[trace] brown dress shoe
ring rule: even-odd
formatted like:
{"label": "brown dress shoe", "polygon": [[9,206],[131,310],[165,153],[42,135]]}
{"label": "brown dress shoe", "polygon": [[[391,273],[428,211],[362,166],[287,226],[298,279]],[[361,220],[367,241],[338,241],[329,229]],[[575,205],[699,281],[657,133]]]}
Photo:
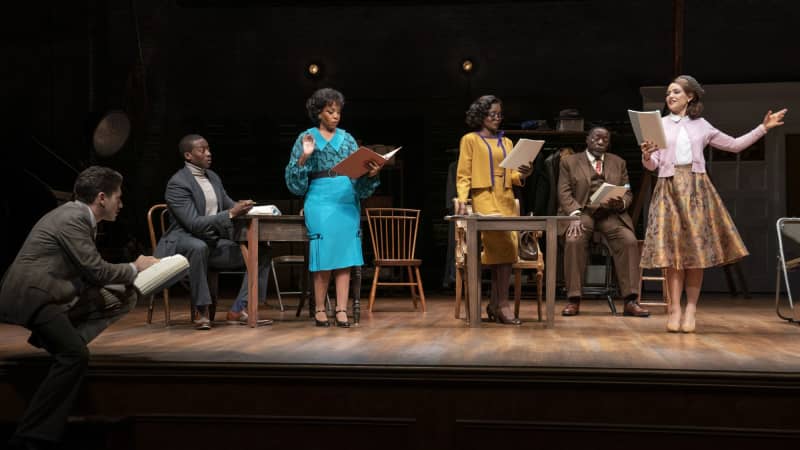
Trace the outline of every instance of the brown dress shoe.
{"label": "brown dress shoe", "polygon": [[572,302],[570,301],[565,307],[562,311],[562,316],[575,316],[579,314],[580,304],[578,303]]}
{"label": "brown dress shoe", "polygon": [[649,317],[650,313],[649,311],[641,307],[637,302],[633,301],[628,301],[630,302],[626,302],[623,315],[626,316],[645,317]]}

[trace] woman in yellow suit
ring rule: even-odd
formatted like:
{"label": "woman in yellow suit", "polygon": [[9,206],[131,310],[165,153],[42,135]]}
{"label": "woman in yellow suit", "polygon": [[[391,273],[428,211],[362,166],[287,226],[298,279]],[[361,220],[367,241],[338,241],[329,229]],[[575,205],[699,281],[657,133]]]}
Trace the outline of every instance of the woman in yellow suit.
{"label": "woman in yellow suit", "polygon": [[[501,100],[491,95],[485,95],[473,102],[466,113],[466,124],[474,130],[461,138],[456,182],[457,192],[457,214],[466,214],[466,199],[472,198],[474,212],[484,215],[514,216],[516,209],[512,186],[523,186],[525,178],[532,173],[532,165],[523,166],[518,170],[503,169],[499,165],[513,147],[511,140],[505,137],[499,127],[503,117]],[[492,231],[482,233],[483,250],[481,256],[481,263],[490,267],[491,271],[492,290],[487,312],[490,321],[506,324],[518,325],[522,322],[514,316],[508,300],[511,266],[517,260],[518,252],[516,232]]]}

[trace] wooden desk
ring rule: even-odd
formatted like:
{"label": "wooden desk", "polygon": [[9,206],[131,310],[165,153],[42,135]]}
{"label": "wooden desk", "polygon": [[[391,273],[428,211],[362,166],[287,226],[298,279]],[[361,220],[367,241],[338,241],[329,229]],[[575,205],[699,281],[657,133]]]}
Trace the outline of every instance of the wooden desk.
{"label": "wooden desk", "polygon": [[[248,215],[233,219],[234,231],[233,240],[239,242],[247,270],[248,282],[248,326],[253,327],[257,326],[258,316],[258,252],[259,242],[269,241],[274,242],[304,242],[304,253],[307,265],[307,247],[308,238],[303,215]],[[306,295],[301,280],[301,296]],[[304,280],[308,277],[304,276],[300,278]]]}
{"label": "wooden desk", "polygon": [[466,258],[468,290],[468,303],[470,322],[470,327],[479,327],[481,314],[480,307],[481,303],[480,262],[480,231],[542,231],[546,233],[545,261],[546,283],[546,326],[554,327],[556,279],[556,266],[558,222],[578,220],[578,216],[514,216],[516,217],[471,215],[462,217],[450,217],[449,220],[464,220],[466,224],[467,250]]}
{"label": "wooden desk", "polygon": [[[233,240],[239,243],[247,269],[248,279],[248,326],[253,327],[257,326],[258,316],[258,301],[250,301],[258,298],[258,243],[267,241],[274,242],[304,242],[304,274],[301,278],[301,298],[298,310],[305,302],[306,290],[302,284],[308,281],[308,234],[303,215],[249,215],[234,219],[233,223],[234,227]],[[354,323],[358,325],[360,316],[360,292],[352,292],[353,302]],[[361,267],[355,267],[351,275],[360,289],[361,275]],[[309,302],[310,313],[313,317],[314,303],[313,297]]]}

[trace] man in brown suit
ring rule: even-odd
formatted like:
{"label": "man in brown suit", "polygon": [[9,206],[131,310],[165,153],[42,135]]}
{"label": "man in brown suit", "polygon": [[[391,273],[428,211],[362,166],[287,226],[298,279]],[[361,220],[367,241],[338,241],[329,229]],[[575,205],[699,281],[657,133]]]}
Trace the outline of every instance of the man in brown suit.
{"label": "man in brown suit", "polygon": [[10,443],[11,447],[28,449],[56,447],[88,366],[89,354],[87,344],[111,324],[134,308],[138,296],[130,286],[125,293],[100,292],[103,286],[111,284],[131,285],[138,273],[158,261],[150,256],[140,256],[132,263],[109,263],[102,258],[95,244],[96,227],[101,220],[114,221],[122,206],[121,195],[122,175],[107,167],[91,166],[79,174],[74,185],[75,200],[62,205],[43,216],[32,229],[15,259],[4,275],[0,289],[0,321],[24,326],[32,332],[29,343],[48,351],[54,358],[50,371],[33,396]]}
{"label": "man in brown suit", "polygon": [[588,243],[594,232],[601,232],[607,239],[614,262],[620,289],[625,301],[624,316],[648,317],[650,313],[638,304],[639,252],[631,218],[626,211],[633,199],[630,189],[621,197],[610,199],[599,206],[590,206],[590,197],[604,182],[620,186],[630,186],[625,161],[616,155],[607,153],[610,143],[610,132],[604,127],[595,127],[587,134],[587,151],[564,157],[561,161],[558,181],[559,215],[579,215],[581,220],[570,222],[565,231],[564,273],[567,290],[568,303],[562,312],[563,316],[573,316],[579,313],[584,272],[586,268]]}

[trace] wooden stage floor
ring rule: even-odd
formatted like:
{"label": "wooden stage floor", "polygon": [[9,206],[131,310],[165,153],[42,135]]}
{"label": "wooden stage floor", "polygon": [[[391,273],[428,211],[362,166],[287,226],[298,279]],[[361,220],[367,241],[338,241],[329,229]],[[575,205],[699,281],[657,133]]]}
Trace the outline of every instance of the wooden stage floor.
{"label": "wooden stage floor", "polygon": [[[90,347],[93,361],[100,362],[115,360],[140,363],[235,363],[293,365],[355,365],[481,368],[531,368],[749,372],[779,374],[800,372],[800,326],[785,322],[776,316],[772,296],[756,296],[746,299],[710,294],[701,299],[696,334],[672,334],[665,331],[665,313],[663,308],[651,307],[651,318],[613,317],[603,300],[584,300],[580,316],[568,318],[557,315],[554,329],[546,329],[543,322],[536,322],[535,301],[523,300],[522,313],[523,325],[518,327],[486,323],[479,329],[468,328],[464,322],[453,317],[452,296],[435,295],[428,298],[428,312],[414,311],[409,298],[399,297],[378,298],[374,313],[363,312],[360,326],[349,329],[315,327],[305,312],[297,319],[293,310],[282,313],[275,307],[276,299],[270,298],[261,313],[275,321],[274,325],[252,329],[245,326],[225,324],[223,315],[231,301],[223,301],[214,328],[209,331],[197,331],[189,324],[187,298],[173,298],[173,325],[165,329],[161,304],[157,306],[153,324],[145,325],[145,309],[142,305],[103,333]],[[0,362],[34,358],[44,353],[26,344],[28,332],[20,327],[0,324]],[[556,305],[558,313],[565,303],[560,299]]]}

